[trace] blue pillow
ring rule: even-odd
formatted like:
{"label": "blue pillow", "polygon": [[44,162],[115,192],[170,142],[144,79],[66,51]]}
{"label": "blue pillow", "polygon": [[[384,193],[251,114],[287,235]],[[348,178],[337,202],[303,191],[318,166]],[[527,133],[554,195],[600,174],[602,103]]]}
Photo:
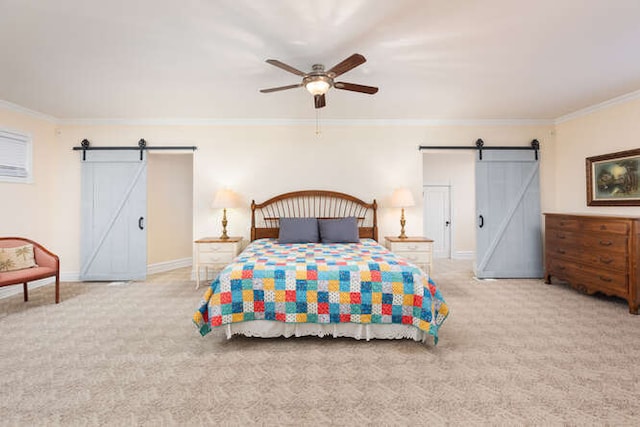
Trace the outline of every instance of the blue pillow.
{"label": "blue pillow", "polygon": [[346,218],[326,219],[320,219],[318,220],[321,242],[324,243],[359,243],[359,233],[357,219],[356,217],[344,217]]}
{"label": "blue pillow", "polygon": [[317,218],[293,218],[281,217],[279,220],[279,232],[278,243],[318,243],[319,239],[318,222]]}

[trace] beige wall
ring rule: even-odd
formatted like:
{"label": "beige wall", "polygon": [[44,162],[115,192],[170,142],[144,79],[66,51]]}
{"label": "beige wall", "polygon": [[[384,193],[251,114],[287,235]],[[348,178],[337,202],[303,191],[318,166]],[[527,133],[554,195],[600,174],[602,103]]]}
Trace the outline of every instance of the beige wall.
{"label": "beige wall", "polygon": [[[134,146],[140,138],[145,138],[149,146],[199,146],[193,155],[193,238],[220,234],[222,212],[210,207],[215,190],[223,186],[233,189],[243,197],[245,207],[228,211],[229,235],[250,236],[250,200],[262,201],[279,193],[301,189],[328,189],[352,194],[366,201],[378,199],[380,237],[398,234],[399,210],[389,207],[389,198],[394,188],[408,186],[417,198],[417,205],[406,210],[407,233],[421,235],[423,224],[421,192],[423,183],[423,153],[418,150],[418,145],[472,145],[478,137],[483,138],[487,145],[522,145],[539,138],[542,148],[543,209],[551,196],[544,186],[545,174],[553,175],[551,155],[554,143],[553,126],[464,126],[322,125],[322,134],[316,135],[314,125],[264,126],[205,126],[61,125],[55,136],[55,125],[22,117],[23,122],[19,122],[20,114],[3,112],[4,115],[16,115],[13,129],[50,133],[50,138],[38,154],[52,161],[45,166],[41,160],[35,163],[36,179],[46,173],[46,189],[36,195],[35,206],[50,205],[47,210],[36,210],[34,221],[43,223],[61,257],[63,272],[70,278],[79,271],[80,175],[80,152],[71,150],[85,137],[95,146]],[[3,226],[6,234],[22,227],[19,217],[4,218]],[[10,197],[25,204],[29,196],[17,189]],[[470,241],[459,243],[459,251],[475,246]],[[470,236],[461,228],[460,236]]]}
{"label": "beige wall", "polygon": [[162,151],[148,151],[147,196],[147,264],[152,265],[192,257],[193,227],[193,154],[166,153]]}
{"label": "beige wall", "polygon": [[54,226],[59,220],[64,220],[60,213],[61,204],[66,202],[67,194],[58,187],[58,157],[59,151],[56,145],[55,133],[56,127],[52,120],[48,120],[21,113],[11,111],[0,107],[0,128],[17,131],[31,136],[33,152],[33,182],[28,184],[0,182],[0,236],[17,236],[30,238],[37,241],[54,252],[60,249],[60,238]]}
{"label": "beige wall", "polygon": [[[640,147],[640,98],[627,100],[555,125],[460,125],[456,126],[322,125],[322,133],[318,136],[313,125],[263,126],[192,126],[60,125],[49,119],[11,110],[0,104],[0,127],[31,134],[33,142],[34,182],[30,184],[0,183],[0,200],[4,209],[0,209],[0,235],[23,235],[42,242],[61,256],[63,274],[70,278],[79,271],[80,177],[80,153],[72,150],[85,137],[94,145],[135,145],[142,136],[153,146],[179,145],[199,147],[193,156],[192,209],[193,229],[190,238],[220,234],[221,212],[210,207],[214,192],[224,185],[243,196],[245,207],[229,211],[229,234],[248,237],[250,224],[249,206],[251,199],[260,201],[282,192],[300,189],[325,189],[346,192],[366,200],[377,199],[380,207],[379,215],[380,237],[397,234],[399,211],[389,207],[389,198],[394,188],[407,185],[416,196],[421,194],[423,182],[429,178],[429,171],[423,176],[423,153],[417,150],[418,145],[472,145],[477,138],[482,138],[487,145],[526,145],[535,137],[541,142],[541,199],[543,211],[579,212],[640,215],[640,207],[586,207],[585,157]],[[457,234],[454,243],[456,251],[470,251],[476,248],[473,221],[465,222],[473,208],[457,199],[472,200],[472,193],[461,183],[455,185]],[[422,234],[422,197],[416,197],[418,205],[406,210],[407,234]],[[184,256],[182,247],[177,254],[151,254],[149,262],[161,262],[175,256]],[[190,201],[185,197],[178,203],[185,206]]]}
{"label": "beige wall", "polygon": [[[452,243],[453,257],[459,256],[466,257],[475,252],[476,239],[475,196],[475,161],[478,151],[454,150],[423,150],[423,181],[425,185],[442,184],[451,186],[451,201],[453,230]],[[553,181],[547,178],[554,175],[554,152],[556,143],[553,126],[470,126],[444,127],[429,128],[427,143],[421,145],[446,146],[474,146],[477,139],[482,138],[486,146],[528,146],[534,138],[539,140],[541,147],[540,153],[541,199],[542,210],[551,209],[554,200],[553,189],[549,186]]]}
{"label": "beige wall", "polygon": [[[210,207],[214,192],[223,185],[229,187],[244,197],[245,207],[229,211],[229,234],[248,236],[250,223],[249,206],[251,199],[259,201],[286,191],[317,188],[346,192],[366,200],[377,199],[380,206],[380,236],[397,234],[399,211],[389,207],[389,198],[394,188],[407,185],[416,196],[421,194],[423,182],[423,153],[417,150],[418,145],[472,145],[477,138],[483,138],[487,145],[525,145],[536,137],[541,143],[541,188],[543,211],[606,213],[640,215],[640,207],[586,207],[585,157],[636,148],[640,131],[640,100],[636,99],[604,108],[557,125],[487,126],[461,125],[457,126],[323,125],[321,135],[317,136],[313,125],[265,126],[127,126],[123,125],[91,126],[56,125],[54,121],[0,107],[0,127],[27,133],[33,137],[34,180],[32,184],[0,183],[0,201],[12,209],[0,209],[0,234],[29,236],[44,243],[61,256],[63,276],[71,277],[79,271],[80,177],[80,153],[72,150],[85,137],[94,145],[134,145],[143,136],[151,146],[171,145],[198,146],[193,159],[193,238],[219,234],[221,212]],[[406,210],[408,234],[422,234],[422,199],[417,197],[417,206]],[[475,235],[461,229],[455,237],[456,251],[474,250]],[[458,214],[465,217],[468,209],[459,204]],[[463,187],[456,196],[469,198]],[[162,259],[177,255],[157,255]]]}
{"label": "beige wall", "polygon": [[597,214],[640,215],[640,207],[587,207],[586,202],[586,174],[585,159],[588,157],[632,149],[640,148],[640,99],[637,99],[611,106],[584,116],[558,124],[556,129],[558,145],[556,155],[556,162],[558,166],[553,177],[553,185],[555,189],[554,211]]}

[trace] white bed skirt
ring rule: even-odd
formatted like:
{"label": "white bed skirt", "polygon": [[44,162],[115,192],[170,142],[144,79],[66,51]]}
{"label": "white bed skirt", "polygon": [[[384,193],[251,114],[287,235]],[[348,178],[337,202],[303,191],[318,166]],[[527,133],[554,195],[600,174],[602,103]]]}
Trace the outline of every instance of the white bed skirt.
{"label": "white bed skirt", "polygon": [[227,340],[234,335],[243,335],[249,337],[271,338],[283,336],[287,338],[291,337],[312,336],[350,337],[358,340],[385,339],[412,339],[419,342],[426,342],[429,334],[411,325],[391,324],[368,324],[346,323],[325,324],[305,323],[288,323],[276,321],[258,320],[229,324],[225,326]]}

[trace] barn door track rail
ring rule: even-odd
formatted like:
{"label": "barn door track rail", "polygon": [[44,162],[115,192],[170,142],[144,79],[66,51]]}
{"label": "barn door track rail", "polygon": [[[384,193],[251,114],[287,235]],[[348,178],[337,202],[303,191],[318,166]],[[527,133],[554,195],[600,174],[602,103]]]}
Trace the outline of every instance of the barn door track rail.
{"label": "barn door track rail", "polygon": [[479,160],[482,160],[482,150],[533,150],[534,152],[536,162],[538,159],[538,152],[540,148],[540,144],[537,139],[533,139],[530,144],[530,146],[500,146],[490,147],[484,146],[484,141],[480,138],[476,140],[475,146],[423,146],[421,145],[417,148],[420,150],[435,149],[446,150],[461,150],[467,149],[478,150],[479,154]]}
{"label": "barn door track rail", "polygon": [[137,147],[114,146],[92,147],[88,139],[83,139],[80,146],[73,147],[73,151],[82,150],[83,154],[82,159],[84,162],[86,159],[86,151],[95,150],[140,150],[140,160],[143,161],[143,154],[145,150],[190,150],[194,151],[197,150],[197,146],[166,146],[148,147],[145,139],[140,139]]}

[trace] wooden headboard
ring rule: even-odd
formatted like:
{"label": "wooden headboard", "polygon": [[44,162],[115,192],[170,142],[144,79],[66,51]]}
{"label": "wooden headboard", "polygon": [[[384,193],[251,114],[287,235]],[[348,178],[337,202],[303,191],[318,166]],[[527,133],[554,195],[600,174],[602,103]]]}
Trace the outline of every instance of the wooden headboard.
{"label": "wooden headboard", "polygon": [[273,197],[262,203],[251,202],[251,241],[262,238],[277,238],[279,234],[279,217],[314,217],[322,219],[331,218],[356,217],[358,221],[359,237],[378,240],[377,215],[377,204],[374,198],[373,203],[367,203],[353,196],[339,192],[319,190],[308,190],[286,193]]}

